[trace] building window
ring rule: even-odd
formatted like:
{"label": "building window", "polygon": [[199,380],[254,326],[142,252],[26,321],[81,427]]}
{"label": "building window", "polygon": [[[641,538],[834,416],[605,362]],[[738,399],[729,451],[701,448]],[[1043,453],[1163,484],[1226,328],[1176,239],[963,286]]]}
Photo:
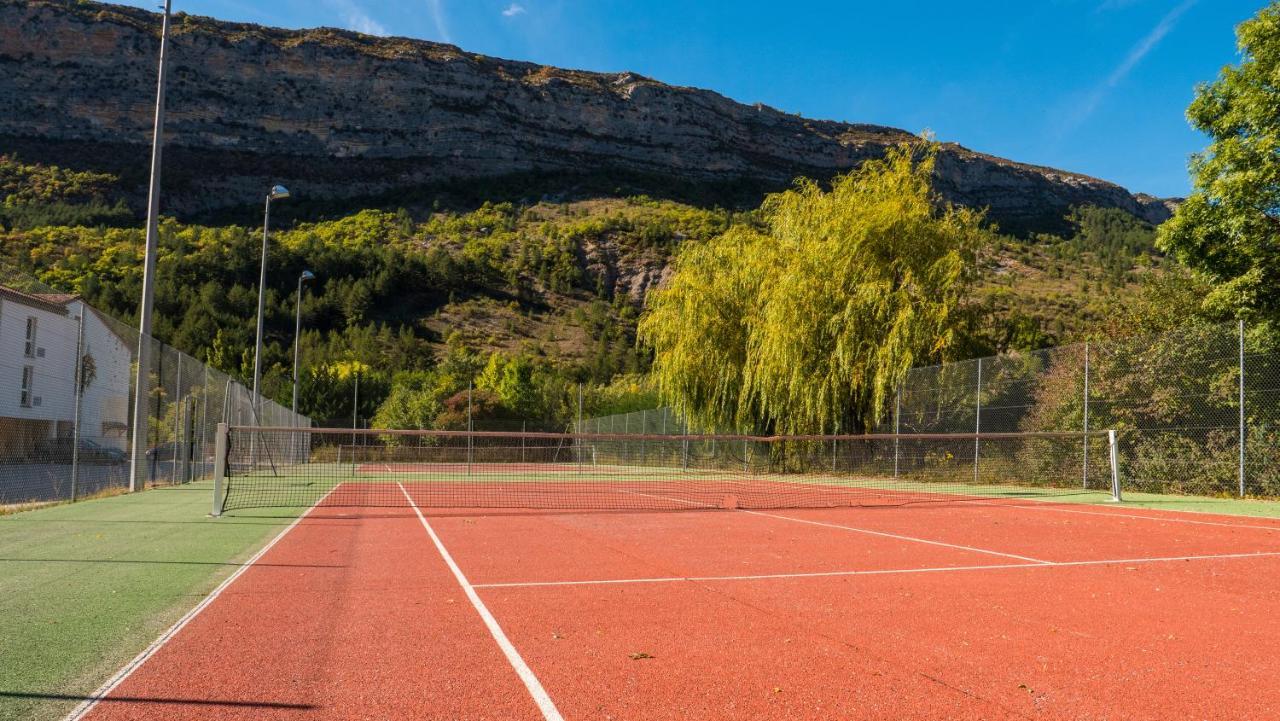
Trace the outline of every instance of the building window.
{"label": "building window", "polygon": [[27,317],[26,329],[25,356],[29,358],[35,358],[37,345],[37,317]]}
{"label": "building window", "polygon": [[33,393],[34,367],[29,365],[23,367],[20,400],[20,406],[27,408],[32,407]]}

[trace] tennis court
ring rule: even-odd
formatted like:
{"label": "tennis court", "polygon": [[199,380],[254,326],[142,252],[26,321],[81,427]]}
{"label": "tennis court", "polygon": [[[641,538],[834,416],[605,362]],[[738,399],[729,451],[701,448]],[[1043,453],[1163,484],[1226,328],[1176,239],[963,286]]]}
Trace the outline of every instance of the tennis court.
{"label": "tennis court", "polygon": [[[1273,718],[1280,714],[1279,663],[1269,650],[1280,646],[1280,522],[1265,519],[1165,512],[1092,502],[1111,493],[1089,488],[1091,467],[1077,464],[1081,444],[1044,438],[808,439],[801,445],[738,438],[653,440],[525,435],[522,444],[478,434],[417,436],[411,451],[392,443],[344,459],[309,435],[300,454],[297,431],[253,438],[231,431],[223,510],[245,517],[272,503],[314,498],[308,511],[122,673],[78,713],[89,719],[385,719],[736,719]],[[979,445],[969,458],[954,452]]]}

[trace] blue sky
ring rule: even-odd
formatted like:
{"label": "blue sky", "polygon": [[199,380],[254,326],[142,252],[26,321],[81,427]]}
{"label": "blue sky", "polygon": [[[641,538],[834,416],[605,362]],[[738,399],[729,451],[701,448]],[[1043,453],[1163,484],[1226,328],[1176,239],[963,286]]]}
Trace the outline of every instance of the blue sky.
{"label": "blue sky", "polygon": [[[709,88],[745,103],[760,102],[808,117],[890,125],[916,132],[929,129],[941,139],[1012,159],[1086,173],[1162,197],[1188,193],[1187,156],[1205,145],[1205,139],[1189,128],[1184,114],[1197,82],[1213,79],[1222,66],[1238,61],[1233,27],[1268,4],[1266,0],[862,0],[796,2],[663,0],[272,0],[174,0],[174,9],[218,18],[296,28],[324,25],[454,43],[469,51],[578,69],[637,72],[668,83]],[[153,8],[158,1],[128,3]]]}

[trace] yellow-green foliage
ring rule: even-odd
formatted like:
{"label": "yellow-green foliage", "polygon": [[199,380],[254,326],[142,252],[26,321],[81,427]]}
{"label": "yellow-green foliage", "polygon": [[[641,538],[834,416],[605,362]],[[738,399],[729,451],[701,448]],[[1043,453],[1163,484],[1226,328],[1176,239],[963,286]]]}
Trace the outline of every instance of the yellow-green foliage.
{"label": "yellow-green foliage", "polygon": [[770,196],[762,208],[765,230],[736,227],[710,243],[686,247],[678,256],[670,283],[650,296],[647,312],[640,322],[640,338],[655,349],[654,374],[661,393],[680,410],[702,424],[799,433],[859,429],[874,421],[907,369],[938,354],[952,341],[954,316],[964,296],[978,250],[991,241],[980,213],[940,204],[929,183],[937,147],[929,142],[898,146],[884,158],[834,180],[830,192],[807,180],[788,192]]}

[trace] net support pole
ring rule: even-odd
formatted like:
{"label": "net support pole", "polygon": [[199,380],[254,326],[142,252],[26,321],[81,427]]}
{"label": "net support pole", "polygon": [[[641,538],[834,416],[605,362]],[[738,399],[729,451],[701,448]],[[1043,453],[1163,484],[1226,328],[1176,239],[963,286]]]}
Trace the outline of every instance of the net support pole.
{"label": "net support pole", "polygon": [[1238,419],[1239,427],[1238,482],[1238,493],[1242,499],[1246,493],[1246,420],[1245,397],[1245,332],[1244,319],[1238,321],[1239,351],[1239,415]]}
{"label": "net support pole", "polygon": [[229,434],[229,427],[227,423],[223,422],[217,424],[215,435],[215,441],[213,475],[213,494],[211,515],[215,517],[220,516],[222,511],[222,503],[223,485],[227,470],[227,462]]}
{"label": "net support pole", "polygon": [[1109,455],[1109,462],[1111,474],[1112,498],[1113,502],[1121,502],[1123,499],[1119,474],[1118,451],[1118,438],[1116,430],[1112,429],[1107,431]]}
{"label": "net support pole", "polygon": [[1083,393],[1082,401],[1083,421],[1083,440],[1082,467],[1082,488],[1088,489],[1089,435],[1089,411],[1090,357],[1090,344],[1086,341],[1084,348]]}
{"label": "net support pole", "polygon": [[974,450],[973,475],[975,485],[979,480],[980,438],[981,428],[981,407],[982,377],[983,363],[980,357],[977,363],[977,380],[975,400],[975,427]]}

